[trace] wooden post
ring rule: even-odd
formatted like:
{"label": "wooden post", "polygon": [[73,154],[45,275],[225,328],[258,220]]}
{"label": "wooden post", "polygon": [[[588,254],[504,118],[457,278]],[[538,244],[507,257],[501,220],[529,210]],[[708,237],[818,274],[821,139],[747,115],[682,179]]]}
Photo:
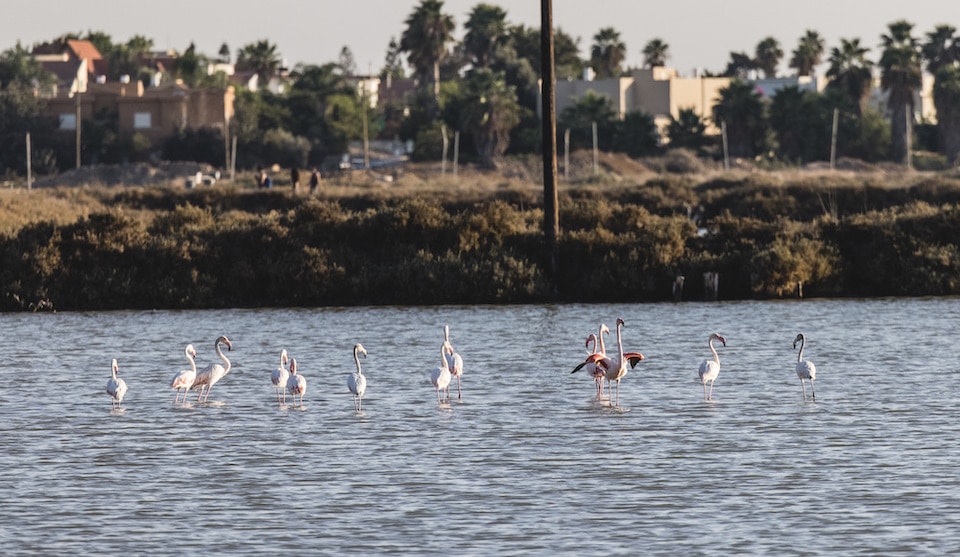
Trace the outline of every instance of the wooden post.
{"label": "wooden post", "polygon": [[594,175],[599,174],[598,165],[598,131],[597,122],[593,120],[592,125],[593,154],[593,171]]}
{"label": "wooden post", "polygon": [[441,175],[445,177],[446,165],[446,160],[448,149],[449,143],[447,131],[445,125],[441,125],[442,141],[442,152],[441,171]]}
{"label": "wooden post", "polygon": [[32,165],[31,142],[31,137],[30,132],[26,132],[26,160],[27,182],[27,190],[31,189],[32,181]]}
{"label": "wooden post", "polygon": [[570,128],[567,128],[564,133],[564,180],[569,182],[569,158],[570,136],[571,132]]}
{"label": "wooden post", "polygon": [[730,166],[729,159],[728,144],[727,133],[727,129],[725,121],[721,121],[722,142],[724,162],[724,170],[729,170]]}
{"label": "wooden post", "polygon": [[81,166],[81,95],[79,90],[75,93],[76,101],[76,113],[75,117],[76,121],[75,139],[76,145],[76,167],[78,170]]}
{"label": "wooden post", "polygon": [[832,133],[830,163],[830,169],[834,171],[836,164],[836,151],[837,143],[838,125],[839,109],[835,108],[833,112]]}
{"label": "wooden post", "polygon": [[546,266],[548,275],[556,290],[559,224],[557,169],[556,105],[555,96],[554,37],[552,7],[552,0],[541,0],[541,95],[543,112],[542,125],[542,142],[544,193],[544,228],[546,244]]}
{"label": "wooden post", "polygon": [[460,135],[460,131],[455,131],[454,138],[453,168],[453,172],[454,178],[458,176],[459,145]]}

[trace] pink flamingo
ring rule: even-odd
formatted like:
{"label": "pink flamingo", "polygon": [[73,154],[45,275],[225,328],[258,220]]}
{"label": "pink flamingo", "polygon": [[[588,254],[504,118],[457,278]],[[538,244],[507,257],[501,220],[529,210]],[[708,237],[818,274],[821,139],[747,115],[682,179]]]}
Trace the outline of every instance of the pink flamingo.
{"label": "pink flamingo", "polygon": [[[619,386],[620,380],[628,373],[627,362],[632,369],[641,361],[646,358],[639,352],[624,352],[623,348],[622,333],[622,328],[625,324],[623,318],[618,318],[616,327],[618,350],[616,355],[616,359],[607,357],[600,360],[599,365],[606,369],[605,378],[608,383],[615,381],[617,386],[616,393],[615,405],[619,407]],[[613,400],[613,392],[609,395]]]}
{"label": "pink flamingo", "polygon": [[[597,389],[597,399],[603,398],[603,387],[605,376],[605,369],[598,365],[598,362],[605,357],[605,345],[603,339],[603,334],[611,332],[605,324],[600,324],[600,326],[598,334],[591,333],[588,337],[585,344],[589,355],[586,360],[573,369],[570,373],[574,373],[585,368],[587,372],[595,381]],[[594,344],[594,350],[590,350],[590,344]]]}
{"label": "pink flamingo", "polygon": [[[294,358],[290,358],[290,375],[287,381],[287,389],[293,396],[295,405],[301,407],[302,405],[303,397],[307,388],[307,384],[306,380],[302,375],[298,375],[297,364],[297,360]],[[300,398],[297,404],[297,394]]]}
{"label": "pink flamingo", "polygon": [[798,354],[798,360],[796,366],[796,372],[800,380],[804,399],[806,400],[804,384],[804,380],[807,379],[810,381],[813,394],[813,399],[815,402],[815,392],[814,383],[817,371],[813,362],[803,360],[803,353],[805,341],[805,334],[799,333],[796,337],[793,343],[794,350],[798,342],[800,343],[800,350]]}
{"label": "pink flamingo", "polygon": [[441,395],[446,392],[446,400],[449,400],[449,387],[451,380],[451,373],[448,366],[448,353],[453,353],[453,348],[446,340],[441,346],[441,364],[431,373],[431,381],[437,392],[437,396],[438,404],[442,404],[444,397]]}
{"label": "pink flamingo", "polygon": [[107,382],[106,391],[111,397],[112,408],[118,409],[122,409],[122,401],[127,391],[127,386],[124,380],[118,377],[119,369],[117,359],[112,359],[112,376]]}
{"label": "pink flamingo", "polygon": [[187,393],[191,388],[196,380],[197,370],[195,361],[196,351],[192,344],[188,344],[185,349],[185,355],[190,365],[190,369],[181,370],[176,374],[171,383],[171,387],[177,390],[175,400],[175,404],[186,402]]}
{"label": "pink flamingo", "polygon": [[198,371],[197,376],[192,388],[195,389],[199,388],[200,392],[197,398],[198,403],[202,398],[205,403],[212,386],[225,376],[231,370],[231,364],[229,360],[223,353],[221,348],[221,344],[226,346],[228,351],[232,350],[232,344],[226,336],[222,335],[215,340],[215,350],[223,365],[217,363],[211,364]]}
{"label": "pink flamingo", "polygon": [[445,342],[449,347],[449,353],[444,355],[444,359],[452,377],[456,377],[458,384],[458,399],[462,399],[461,383],[461,379],[463,372],[463,362],[462,358],[454,349],[449,341],[449,326],[445,324],[444,331]]}
{"label": "pink flamingo", "polygon": [[280,366],[272,372],[271,380],[276,390],[278,404],[285,404],[286,386],[290,373],[285,367],[288,363],[288,352],[283,348],[280,355]]}
{"label": "pink flamingo", "polygon": [[[712,400],[712,391],[714,383],[720,372],[720,363],[719,356],[713,345],[714,340],[721,342],[724,346],[726,346],[724,337],[716,333],[712,333],[708,339],[708,345],[713,355],[713,360],[704,360],[700,363],[698,374],[703,386],[705,400]],[[707,382],[711,383],[708,395],[706,387]]]}

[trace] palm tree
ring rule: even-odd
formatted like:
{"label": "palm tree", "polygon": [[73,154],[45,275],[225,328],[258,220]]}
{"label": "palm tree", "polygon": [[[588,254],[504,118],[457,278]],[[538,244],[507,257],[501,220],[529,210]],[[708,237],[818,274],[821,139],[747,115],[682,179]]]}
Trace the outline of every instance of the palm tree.
{"label": "palm tree", "polygon": [[754,61],[757,68],[763,71],[766,78],[776,78],[777,68],[784,54],[777,40],[773,37],[767,37],[758,43],[755,50],[755,56]]}
{"label": "palm tree", "polygon": [[238,51],[236,65],[238,70],[246,70],[253,71],[257,74],[260,86],[265,87],[280,68],[281,61],[276,45],[265,39],[254,43],[247,44]]}
{"label": "palm tree", "polygon": [[955,36],[956,28],[950,25],[940,25],[927,34],[927,40],[922,47],[922,54],[927,63],[927,70],[934,75],[933,99],[937,115],[937,127],[942,152],[952,164],[957,162],[960,154],[960,37]]}
{"label": "palm tree", "polygon": [[751,71],[756,68],[756,63],[749,55],[744,52],[730,52],[730,59],[724,72],[723,75],[727,77],[742,79],[747,79]]}
{"label": "palm tree", "polygon": [[644,58],[644,67],[649,68],[664,66],[666,61],[669,57],[669,45],[658,38],[654,38],[647,43],[641,52]]}
{"label": "palm tree", "polygon": [[471,59],[474,66],[478,68],[488,68],[492,63],[499,47],[506,40],[507,34],[506,11],[497,6],[482,3],[476,5],[472,10],[465,25],[466,33],[463,40],[464,46]]}
{"label": "palm tree", "polygon": [[859,114],[862,112],[871,87],[873,62],[865,58],[870,49],[862,46],[858,38],[852,39],[841,39],[841,47],[832,47],[829,58],[829,66],[826,76],[831,79],[827,87],[839,91],[857,107]]}
{"label": "palm tree", "polygon": [[503,75],[486,68],[478,68],[469,72],[464,83],[466,92],[461,124],[472,137],[483,165],[488,168],[495,168],[498,162],[509,146],[511,130],[520,122],[520,109],[514,88],[506,83]]}
{"label": "palm tree", "polygon": [[913,24],[902,19],[888,25],[889,33],[881,36],[883,51],[879,64],[881,68],[881,88],[888,93],[888,106],[890,113],[892,153],[893,159],[900,162],[905,162],[908,154],[908,136],[910,130],[907,124],[908,117],[912,123],[914,104],[914,92],[921,86],[921,68],[918,41],[911,34]]}
{"label": "palm tree", "polygon": [[625,58],[626,48],[620,37],[620,33],[611,27],[601,28],[593,38],[594,42],[591,51],[590,63],[599,78],[619,77],[621,71],[621,64]]}
{"label": "palm tree", "polygon": [[719,128],[726,123],[728,146],[730,155],[737,157],[751,157],[763,151],[767,145],[768,124],[761,95],[754,86],[744,80],[734,79],[727,88],[719,90],[720,97],[713,109],[713,120]]}
{"label": "palm tree", "polygon": [[789,66],[797,70],[797,76],[807,76],[811,75],[814,69],[821,62],[825,47],[825,43],[821,36],[815,31],[811,30],[807,30],[804,36],[800,38],[797,48],[793,51]]}
{"label": "palm tree", "polygon": [[672,147],[700,150],[707,144],[706,133],[706,124],[701,116],[692,108],[680,108],[676,118],[671,115],[669,124],[667,128],[667,135],[669,139],[669,146]]}
{"label": "palm tree", "polygon": [[432,120],[439,109],[440,83],[440,65],[448,55],[447,44],[453,40],[454,20],[452,16],[442,13],[443,0],[422,0],[405,21],[407,27],[401,35],[400,51],[407,53],[409,62],[423,82],[424,86],[432,91],[433,106],[428,107],[427,113]]}

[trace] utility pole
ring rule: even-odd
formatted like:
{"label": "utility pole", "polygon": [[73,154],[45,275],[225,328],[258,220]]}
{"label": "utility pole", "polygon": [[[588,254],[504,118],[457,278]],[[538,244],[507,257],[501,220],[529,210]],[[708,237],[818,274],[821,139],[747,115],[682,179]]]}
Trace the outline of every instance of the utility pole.
{"label": "utility pole", "polygon": [[81,95],[79,88],[75,94],[76,100],[76,111],[75,115],[76,133],[75,132],[76,140],[76,168],[81,169]]}
{"label": "utility pole", "polygon": [[544,196],[544,227],[547,255],[547,270],[556,291],[559,225],[557,166],[556,113],[555,90],[555,61],[552,0],[541,0],[541,65],[542,133]]}

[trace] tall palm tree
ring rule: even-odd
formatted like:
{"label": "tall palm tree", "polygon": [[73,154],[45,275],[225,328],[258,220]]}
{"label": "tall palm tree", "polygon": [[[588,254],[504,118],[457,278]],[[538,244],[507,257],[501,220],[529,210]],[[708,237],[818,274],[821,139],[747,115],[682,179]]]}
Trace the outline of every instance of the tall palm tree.
{"label": "tall palm tree", "polygon": [[626,55],[626,47],[622,40],[618,31],[611,27],[601,28],[593,38],[594,42],[591,49],[591,65],[599,78],[619,77],[621,71],[621,65]]}
{"label": "tall palm tree", "polygon": [[778,41],[773,37],[767,37],[758,43],[755,50],[755,56],[754,60],[757,68],[763,71],[766,78],[772,78],[776,77],[777,67],[783,57],[784,53],[780,46]]}
{"label": "tall palm tree", "polygon": [[881,36],[883,50],[879,63],[881,70],[881,88],[888,93],[888,106],[890,114],[892,156],[895,161],[905,162],[908,154],[908,136],[910,129],[907,124],[908,117],[912,123],[914,104],[914,93],[921,85],[921,67],[918,40],[911,35],[913,24],[902,19],[888,25],[889,33]]}
{"label": "tall palm tree", "polygon": [[254,43],[247,44],[238,51],[236,65],[238,70],[248,70],[253,71],[257,74],[260,86],[265,87],[280,68],[281,61],[277,46],[266,40],[261,40]]}
{"label": "tall palm tree", "polygon": [[654,38],[645,45],[641,52],[644,59],[644,67],[648,68],[664,66],[669,56],[669,48],[668,44],[658,38]]}
{"label": "tall palm tree", "polygon": [[808,76],[812,74],[816,66],[821,62],[825,49],[825,43],[822,37],[815,31],[811,30],[807,30],[804,36],[800,38],[797,48],[793,51],[789,66],[797,70],[797,76]]}
{"label": "tall palm tree", "polygon": [[871,87],[873,62],[865,58],[870,49],[861,45],[858,38],[853,39],[841,39],[841,46],[831,48],[829,59],[829,66],[826,76],[831,79],[827,87],[839,91],[855,105],[861,114]]}
{"label": "tall palm tree", "polygon": [[934,75],[933,99],[937,115],[937,126],[941,150],[952,164],[957,162],[960,154],[960,37],[956,36],[956,28],[950,25],[940,25],[927,34],[927,40],[922,47],[922,54],[927,63],[927,70]]}
{"label": "tall palm tree", "polygon": [[463,41],[466,50],[469,55],[474,66],[480,68],[488,68],[492,64],[498,48],[506,40],[507,34],[506,11],[499,7],[489,4],[482,3],[474,6],[464,26],[466,31]]}
{"label": "tall palm tree", "polygon": [[508,147],[510,142],[510,132],[520,121],[520,108],[514,88],[506,83],[503,75],[486,68],[477,68],[469,72],[464,82],[465,94],[464,110],[461,123],[466,131],[470,133],[484,166],[488,168],[495,168]]}
{"label": "tall palm tree", "polygon": [[405,21],[406,27],[401,36],[400,51],[407,53],[408,61],[414,68],[417,74],[423,81],[425,87],[429,86],[432,91],[433,106],[427,108],[432,120],[439,108],[440,78],[440,65],[448,55],[447,44],[453,40],[454,20],[452,16],[442,13],[443,0],[422,0]]}
{"label": "tall palm tree", "polygon": [[767,146],[768,122],[761,96],[754,86],[744,80],[734,79],[728,86],[719,91],[720,97],[713,108],[713,120],[719,128],[726,123],[729,154],[736,157],[751,157],[763,151]]}

